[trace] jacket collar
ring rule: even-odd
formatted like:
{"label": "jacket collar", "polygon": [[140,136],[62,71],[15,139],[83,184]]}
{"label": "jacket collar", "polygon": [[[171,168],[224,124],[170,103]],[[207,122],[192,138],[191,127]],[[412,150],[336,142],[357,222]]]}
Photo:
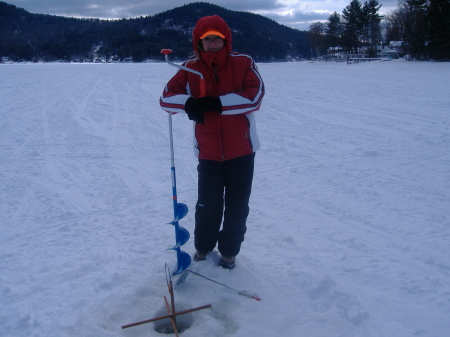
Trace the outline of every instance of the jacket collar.
{"label": "jacket collar", "polygon": [[200,51],[200,56],[202,60],[206,63],[208,67],[212,67],[214,63],[218,68],[226,64],[228,55],[229,54],[226,48],[225,47],[220,50],[221,51],[215,52],[206,52]]}

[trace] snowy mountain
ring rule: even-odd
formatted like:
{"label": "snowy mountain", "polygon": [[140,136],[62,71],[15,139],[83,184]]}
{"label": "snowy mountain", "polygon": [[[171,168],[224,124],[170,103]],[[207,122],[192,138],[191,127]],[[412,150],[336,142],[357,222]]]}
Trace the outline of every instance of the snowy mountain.
{"label": "snowy mountain", "polygon": [[[105,59],[118,59],[123,60],[129,58],[136,62],[159,58],[159,51],[164,48],[170,48],[176,51],[176,57],[186,59],[192,51],[192,30],[198,19],[204,16],[217,14],[224,18],[233,30],[233,48],[237,51],[251,54],[258,61],[283,61],[310,56],[310,48],[306,32],[301,31],[284,26],[266,17],[246,12],[232,11],[216,5],[202,2],[191,3],[155,15],[129,19],[115,20],[81,19],[39,14],[32,14],[22,9],[0,1],[0,20],[2,24],[0,31],[0,57],[7,57],[15,61],[25,60],[30,61],[53,61],[57,60],[74,61],[92,60],[99,54]],[[100,47],[94,54],[93,46]]]}

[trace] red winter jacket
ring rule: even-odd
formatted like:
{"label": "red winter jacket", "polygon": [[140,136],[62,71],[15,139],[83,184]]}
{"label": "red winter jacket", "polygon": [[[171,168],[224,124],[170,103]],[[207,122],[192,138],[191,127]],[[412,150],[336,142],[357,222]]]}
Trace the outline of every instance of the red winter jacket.
{"label": "red winter jacket", "polygon": [[[200,57],[196,60],[185,61],[184,66],[201,72],[205,78],[206,86],[206,95],[220,98],[223,110],[222,115],[217,112],[205,112],[204,124],[195,123],[195,153],[198,158],[219,161],[227,160],[252,153],[259,149],[259,141],[256,131],[254,112],[259,110],[264,93],[264,84],[254,62],[249,55],[231,52],[231,46],[232,38],[230,29],[223,19],[216,15],[199,19],[193,31],[193,48]],[[199,76],[183,70],[179,70],[166,86],[160,99],[161,108],[170,113],[185,113],[184,106],[187,99],[192,96],[196,98],[200,96]],[[217,30],[225,36],[225,46],[218,52],[204,52],[198,48],[199,37],[208,30]]]}

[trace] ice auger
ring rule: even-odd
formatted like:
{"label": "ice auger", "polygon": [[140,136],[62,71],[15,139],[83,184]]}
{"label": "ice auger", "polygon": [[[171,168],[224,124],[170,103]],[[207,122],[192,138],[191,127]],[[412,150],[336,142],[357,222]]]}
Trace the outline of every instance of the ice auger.
{"label": "ice auger", "polygon": [[[179,225],[179,220],[185,217],[188,212],[188,208],[187,205],[178,202],[177,198],[176,183],[176,176],[174,158],[173,133],[172,130],[172,113],[169,112],[169,128],[170,138],[171,160],[172,190],[173,199],[174,219],[169,223],[174,226],[175,230],[176,243],[175,246],[169,249],[175,250],[177,254],[177,265],[176,269],[173,273],[173,275],[180,274],[190,266],[191,262],[191,258],[188,253],[181,250],[181,247],[189,240],[190,236],[189,231],[185,228]],[[205,81],[203,75],[199,72],[189,68],[175,64],[169,60],[168,55],[173,51],[169,49],[164,49],[160,52],[165,55],[165,60],[168,64],[183,70],[194,73],[200,76],[200,86],[201,96],[205,96]]]}

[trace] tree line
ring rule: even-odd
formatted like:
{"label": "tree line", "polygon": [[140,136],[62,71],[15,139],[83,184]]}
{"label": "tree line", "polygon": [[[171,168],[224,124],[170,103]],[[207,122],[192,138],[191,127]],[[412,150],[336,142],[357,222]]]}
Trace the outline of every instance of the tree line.
{"label": "tree line", "polygon": [[233,11],[214,5],[200,2],[188,4],[165,12],[150,16],[117,20],[81,19],[39,14],[32,14],[15,6],[0,1],[0,55],[14,61],[54,61],[59,60],[72,61],[76,60],[81,61],[109,60],[141,62],[149,59],[163,60],[159,50],[166,48],[174,50],[172,57],[183,60],[189,57],[192,52],[192,30],[199,18],[203,16],[216,14],[221,16],[233,29],[233,50],[250,54],[258,62],[282,61],[307,57],[309,53],[308,33],[283,26],[268,18],[250,13]]}
{"label": "tree line", "polygon": [[320,55],[324,54],[328,48],[333,47],[338,48],[348,53],[357,53],[363,46],[370,56],[376,56],[378,45],[392,41],[402,41],[404,51],[412,58],[420,60],[432,59],[443,61],[450,61],[450,0],[399,0],[398,7],[383,17],[379,13],[381,6],[377,0],[369,0],[362,3],[358,0],[352,0],[348,6],[343,9],[342,14],[336,12],[332,13],[326,22],[316,22],[310,25],[309,33],[311,45],[315,54]]}

